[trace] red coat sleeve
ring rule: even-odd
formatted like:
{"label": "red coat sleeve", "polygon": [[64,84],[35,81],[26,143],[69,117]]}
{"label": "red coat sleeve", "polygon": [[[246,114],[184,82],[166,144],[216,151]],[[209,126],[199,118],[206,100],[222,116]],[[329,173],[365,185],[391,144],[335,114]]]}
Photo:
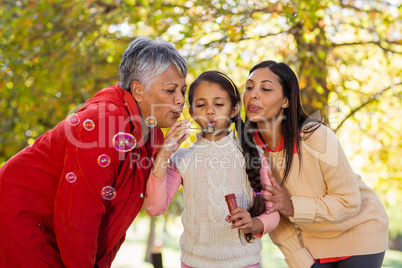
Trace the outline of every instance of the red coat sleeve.
{"label": "red coat sleeve", "polygon": [[[103,187],[113,187],[119,168],[121,153],[114,148],[112,141],[115,134],[119,132],[131,133],[131,124],[124,124],[123,115],[119,115],[119,109],[112,114],[100,115],[95,111],[88,109],[77,113],[80,122],[76,125],[72,125],[65,121],[65,131],[67,140],[65,153],[64,166],[55,200],[54,225],[58,245],[63,262],[68,267],[94,267],[98,246],[98,237],[100,224],[109,207],[119,201],[118,192],[114,199],[110,200],[105,199],[102,194]],[[89,120],[85,125],[84,120]],[[114,197],[112,193],[109,198]]]}

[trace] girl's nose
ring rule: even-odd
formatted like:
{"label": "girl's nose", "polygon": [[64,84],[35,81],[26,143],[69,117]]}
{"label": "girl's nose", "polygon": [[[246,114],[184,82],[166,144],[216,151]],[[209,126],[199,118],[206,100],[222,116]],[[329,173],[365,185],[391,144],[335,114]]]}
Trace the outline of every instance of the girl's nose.
{"label": "girl's nose", "polygon": [[215,111],[211,105],[209,105],[206,110],[206,114],[209,115],[215,114]]}

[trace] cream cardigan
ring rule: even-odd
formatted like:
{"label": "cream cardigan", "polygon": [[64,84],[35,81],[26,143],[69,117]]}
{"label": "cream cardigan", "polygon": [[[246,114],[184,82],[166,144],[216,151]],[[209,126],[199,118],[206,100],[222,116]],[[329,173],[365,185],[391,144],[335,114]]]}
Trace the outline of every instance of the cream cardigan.
{"label": "cream cardigan", "polygon": [[[299,173],[299,158],[297,153],[294,154],[293,163],[287,180],[284,187],[290,196],[294,207],[294,216],[289,218],[281,216],[279,226],[269,233],[272,240],[281,250],[289,267],[310,267],[313,263],[313,259],[371,254],[382,252],[387,249],[388,241],[388,217],[384,208],[378,197],[362,180],[359,175],[353,172],[335,134],[328,128],[322,125],[307,139],[301,142],[301,168]],[[275,177],[280,182],[284,172],[284,157],[283,150],[279,152],[264,152]]]}

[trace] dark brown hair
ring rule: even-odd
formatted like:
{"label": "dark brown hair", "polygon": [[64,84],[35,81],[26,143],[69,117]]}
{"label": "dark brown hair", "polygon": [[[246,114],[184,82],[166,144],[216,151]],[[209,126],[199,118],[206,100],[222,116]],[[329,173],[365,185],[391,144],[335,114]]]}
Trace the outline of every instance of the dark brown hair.
{"label": "dark brown hair", "polygon": [[[292,164],[294,151],[294,143],[296,143],[296,147],[299,158],[299,163],[301,162],[300,141],[309,137],[309,136],[323,123],[308,116],[304,111],[301,104],[299,86],[297,78],[295,74],[289,66],[284,63],[278,63],[274,61],[264,61],[251,68],[249,74],[260,68],[267,68],[279,77],[279,79],[282,89],[283,95],[289,100],[289,107],[284,109],[284,116],[280,126],[281,128],[281,132],[284,137],[285,163],[285,172],[282,181],[282,185],[285,183],[290,171],[290,168]],[[250,121],[246,118],[246,122],[251,128],[255,128],[256,124]],[[305,134],[310,134],[302,138],[303,135],[299,135],[299,132]]]}
{"label": "dark brown hair", "polygon": [[[237,115],[230,119],[230,123],[235,122],[235,127],[237,131],[246,165],[246,172],[251,186],[255,192],[260,192],[262,188],[260,177],[261,162],[259,153],[255,144],[248,142],[253,137],[248,132],[246,126],[240,116],[240,110]],[[239,91],[235,84],[229,77],[218,71],[205,71],[189,86],[188,100],[190,109],[192,109],[192,105],[196,88],[201,82],[205,81],[218,84],[228,95],[230,99],[232,108],[238,104],[241,108],[241,99]],[[264,213],[266,209],[264,200],[260,195],[256,195],[254,199],[253,206],[248,209],[251,217],[255,217]],[[252,234],[246,234],[246,239],[249,243],[252,238]]]}

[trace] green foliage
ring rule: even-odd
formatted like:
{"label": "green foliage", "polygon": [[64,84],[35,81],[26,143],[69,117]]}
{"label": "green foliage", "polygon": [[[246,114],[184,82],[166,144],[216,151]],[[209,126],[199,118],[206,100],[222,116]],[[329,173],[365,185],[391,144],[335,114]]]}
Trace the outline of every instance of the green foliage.
{"label": "green foliage", "polygon": [[[67,116],[69,111],[89,98],[99,90],[119,80],[119,65],[122,53],[131,41],[138,36],[159,37],[174,43],[189,63],[188,84],[204,70],[217,69],[231,76],[239,87],[243,88],[251,66],[263,60],[271,59],[288,63],[299,76],[303,105],[310,114],[314,113],[325,117],[327,123],[334,129],[339,128],[338,134],[355,171],[360,173],[380,195],[390,212],[391,222],[396,222],[396,215],[391,211],[401,211],[402,169],[398,156],[402,154],[400,134],[401,128],[402,27],[401,16],[402,9],[400,1],[350,1],[272,0],[268,1],[246,0],[235,1],[231,0],[158,0],[152,1],[136,0],[109,0],[105,1],[79,0],[63,1],[59,0],[17,1],[0,1],[0,125],[0,165]],[[393,236],[402,232],[398,224],[391,224]]]}

